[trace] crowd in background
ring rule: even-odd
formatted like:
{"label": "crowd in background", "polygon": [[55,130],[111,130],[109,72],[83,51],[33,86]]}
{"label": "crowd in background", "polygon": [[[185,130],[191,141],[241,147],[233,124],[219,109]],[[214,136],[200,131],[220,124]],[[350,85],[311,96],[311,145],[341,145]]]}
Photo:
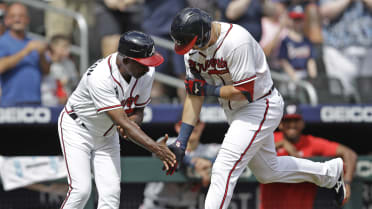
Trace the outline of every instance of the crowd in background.
{"label": "crowd in background", "polygon": [[[247,29],[262,47],[267,57],[271,70],[288,77],[291,82],[277,82],[277,87],[287,101],[294,103],[301,103],[301,97],[306,97],[297,83],[301,80],[307,81],[314,86],[320,103],[371,103],[372,99],[368,91],[372,84],[372,46],[372,0],[201,0],[179,0],[175,1],[161,0],[49,0],[45,1],[52,6],[69,9],[78,12],[84,16],[89,26],[89,57],[93,60],[100,57],[104,57],[116,51],[120,34],[130,30],[138,30],[171,41],[169,34],[171,20],[179,10],[185,7],[196,7],[206,10],[215,20],[239,24]],[[76,86],[80,77],[79,60],[70,52],[71,46],[80,44],[78,27],[73,19],[50,11],[37,12],[21,4],[7,4],[0,1],[0,78],[1,88],[0,106],[39,105],[54,106],[63,104]],[[181,79],[185,77],[183,57],[168,49],[157,46],[157,50],[165,57],[165,63],[158,67],[157,71]],[[184,89],[174,89],[155,81],[152,91],[153,103],[183,102],[185,94]],[[34,40],[28,36],[27,30],[46,36],[44,41]]]}

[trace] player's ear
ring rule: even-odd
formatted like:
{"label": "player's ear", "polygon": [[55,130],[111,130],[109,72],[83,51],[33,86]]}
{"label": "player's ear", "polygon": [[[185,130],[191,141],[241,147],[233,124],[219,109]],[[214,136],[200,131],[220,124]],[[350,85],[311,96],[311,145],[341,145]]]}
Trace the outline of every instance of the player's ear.
{"label": "player's ear", "polygon": [[282,120],[279,125],[278,127],[280,131],[283,131],[284,121]]}
{"label": "player's ear", "polygon": [[123,57],[122,60],[123,64],[128,64],[130,61],[130,59],[126,57]]}

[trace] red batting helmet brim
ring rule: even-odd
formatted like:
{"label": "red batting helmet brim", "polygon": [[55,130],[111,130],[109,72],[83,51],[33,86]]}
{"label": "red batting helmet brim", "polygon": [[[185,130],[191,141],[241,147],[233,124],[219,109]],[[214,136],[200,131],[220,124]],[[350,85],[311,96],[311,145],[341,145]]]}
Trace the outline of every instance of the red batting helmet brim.
{"label": "red batting helmet brim", "polygon": [[152,56],[143,58],[138,58],[128,57],[133,60],[134,60],[143,65],[148,66],[154,67],[158,66],[163,63],[164,59],[159,53],[155,52]]}
{"label": "red batting helmet brim", "polygon": [[185,54],[192,49],[195,44],[197,40],[197,36],[196,36],[188,43],[183,45],[179,45],[176,43],[174,48],[177,54],[183,55]]}

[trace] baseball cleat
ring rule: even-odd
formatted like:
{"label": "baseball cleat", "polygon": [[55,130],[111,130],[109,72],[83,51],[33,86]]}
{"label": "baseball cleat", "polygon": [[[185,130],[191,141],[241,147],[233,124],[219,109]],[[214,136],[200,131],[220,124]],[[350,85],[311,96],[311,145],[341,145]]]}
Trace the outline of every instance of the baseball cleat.
{"label": "baseball cleat", "polygon": [[[346,202],[346,187],[344,181],[344,167],[342,167],[341,175],[340,176],[336,183],[336,185],[332,188],[336,191],[335,200],[338,206],[343,206]],[[343,165],[343,160],[342,163]]]}

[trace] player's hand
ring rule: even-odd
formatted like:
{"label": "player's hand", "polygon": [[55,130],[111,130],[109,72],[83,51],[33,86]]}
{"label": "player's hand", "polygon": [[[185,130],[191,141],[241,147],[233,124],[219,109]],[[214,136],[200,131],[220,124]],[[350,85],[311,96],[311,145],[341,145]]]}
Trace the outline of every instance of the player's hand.
{"label": "player's hand", "polygon": [[184,82],[185,83],[185,87],[188,94],[192,95],[201,96],[205,96],[205,89],[206,81],[201,79],[196,79],[186,78]]}
{"label": "player's hand", "polygon": [[174,172],[178,171],[181,164],[185,155],[185,151],[184,150],[180,148],[179,143],[177,140],[176,142],[171,144],[168,146],[171,151],[175,154],[176,158],[176,162],[174,166],[170,167],[170,168],[171,169],[167,170],[166,175],[173,175],[174,173]]}
{"label": "player's hand", "polygon": [[159,159],[163,161],[163,165],[164,165],[163,169],[167,171],[167,172],[173,167],[177,164],[176,157],[174,153],[167,147],[166,143],[168,139],[168,135],[166,134],[165,134],[164,138],[160,140],[157,142],[158,146],[159,149],[155,152],[154,153]]}
{"label": "player's hand", "polygon": [[285,139],[283,141],[283,148],[287,151],[290,156],[298,157],[302,157],[299,153],[297,149],[292,143]]}
{"label": "player's hand", "polygon": [[122,138],[127,139],[128,139],[128,135],[126,134],[125,130],[118,125],[117,128],[117,129],[119,133],[121,137],[122,135]]}
{"label": "player's hand", "polygon": [[350,200],[351,192],[351,185],[349,184],[345,184],[346,189],[346,193],[345,202],[346,203]]}

